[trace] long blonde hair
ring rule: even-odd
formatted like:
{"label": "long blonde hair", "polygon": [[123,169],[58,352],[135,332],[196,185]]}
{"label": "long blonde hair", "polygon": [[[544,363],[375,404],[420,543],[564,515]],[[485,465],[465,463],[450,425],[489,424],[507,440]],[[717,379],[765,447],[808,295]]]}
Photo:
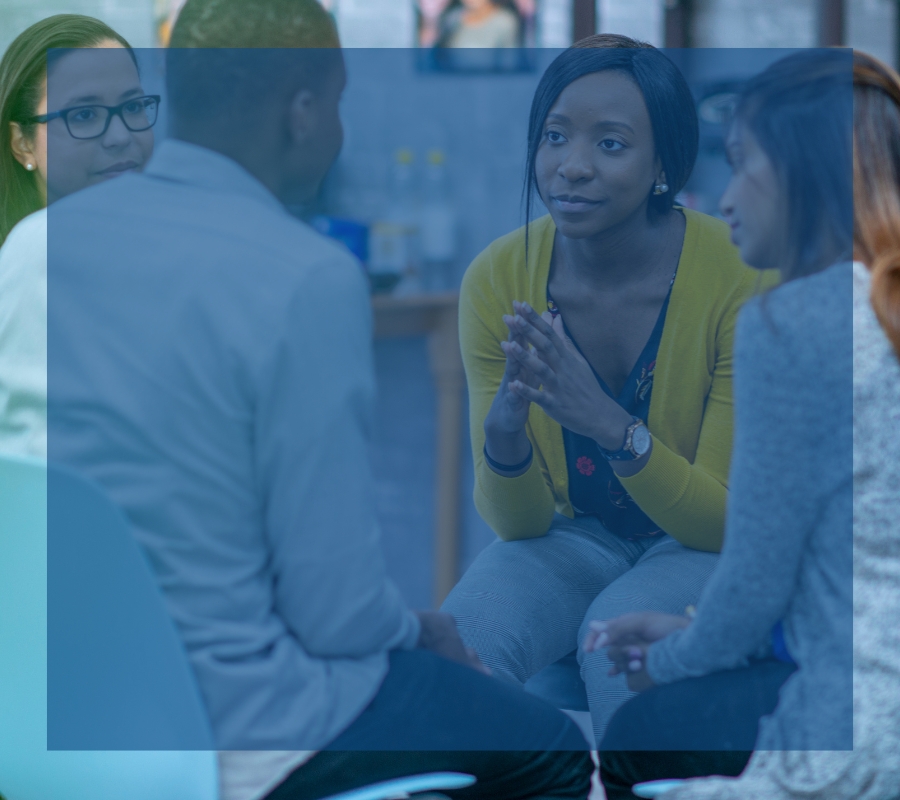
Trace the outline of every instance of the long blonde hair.
{"label": "long blonde hair", "polygon": [[37,114],[37,108],[42,94],[49,61],[66,49],[94,47],[105,40],[116,40],[134,56],[130,46],[124,38],[100,20],[78,14],[58,14],[39,21],[24,31],[11,43],[0,61],[0,245],[11,230],[21,219],[44,206],[44,201],[37,183],[37,176],[18,163],[12,153],[10,122],[18,122],[29,139],[33,136],[35,124],[22,121]]}
{"label": "long blonde hair", "polygon": [[868,54],[855,52],[853,73],[854,99],[854,256],[868,267],[872,276],[871,303],[880,322],[896,351],[900,356],[900,77],[893,69]]}

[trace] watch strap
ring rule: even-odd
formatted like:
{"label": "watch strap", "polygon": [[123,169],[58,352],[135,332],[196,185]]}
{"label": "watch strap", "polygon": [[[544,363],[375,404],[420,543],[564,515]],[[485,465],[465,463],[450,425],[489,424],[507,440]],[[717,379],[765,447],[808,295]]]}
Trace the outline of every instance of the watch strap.
{"label": "watch strap", "polygon": [[638,454],[633,447],[633,435],[636,429],[645,424],[640,418],[633,416],[632,422],[626,429],[622,447],[616,451],[610,451],[603,448],[598,444],[598,448],[600,452],[607,461],[632,461],[639,458],[644,454]]}

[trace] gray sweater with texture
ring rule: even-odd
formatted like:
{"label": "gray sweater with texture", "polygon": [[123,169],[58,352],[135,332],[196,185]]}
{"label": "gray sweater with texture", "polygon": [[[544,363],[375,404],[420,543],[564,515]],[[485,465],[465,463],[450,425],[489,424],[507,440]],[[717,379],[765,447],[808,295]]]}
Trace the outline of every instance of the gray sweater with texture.
{"label": "gray sweater with texture", "polygon": [[853,449],[851,264],[845,263],[783,286],[747,304],[739,317],[735,345],[735,437],[725,541],[719,565],[704,591],[693,624],[649,648],[648,671],[658,684],[740,666],[751,656],[765,652],[773,625],[783,620],[787,646],[799,669],[782,688],[778,710],[760,723],[759,749],[831,750],[852,748],[852,489]]}
{"label": "gray sweater with texture", "polygon": [[739,779],[709,778],[692,780],[664,796],[669,800],[896,800],[900,784],[900,625],[900,494],[900,362],[877,321],[868,299],[871,289],[868,272],[862,264],[853,265],[853,743],[853,751],[757,751]]}

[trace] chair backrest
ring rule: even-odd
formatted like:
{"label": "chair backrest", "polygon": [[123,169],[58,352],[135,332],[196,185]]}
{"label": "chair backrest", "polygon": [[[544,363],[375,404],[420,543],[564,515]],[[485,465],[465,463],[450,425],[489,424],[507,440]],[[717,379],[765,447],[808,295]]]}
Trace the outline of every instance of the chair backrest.
{"label": "chair backrest", "polygon": [[[217,793],[216,767],[208,723],[185,655],[153,579],[123,519],[98,489],[79,477],[32,459],[0,457],[0,791],[10,800],[109,800],[177,797],[181,800],[215,800]],[[60,528],[51,534],[52,591],[49,598],[55,625],[70,628],[50,638],[50,651],[56,651],[57,693],[71,686],[77,697],[72,700],[57,696],[47,708],[48,510]],[[143,748],[143,752],[48,752],[48,711],[57,738],[49,747]],[[110,726],[108,741],[96,741],[103,731],[94,721]],[[79,720],[94,739],[79,741]],[[165,738],[167,751],[147,752]],[[186,752],[172,752],[174,735]],[[65,645],[78,640],[69,660]],[[179,712],[167,721],[166,714],[175,706]],[[97,660],[88,665],[92,646]],[[207,750],[187,751],[197,745]],[[75,687],[75,677],[85,682]]]}
{"label": "chair backrest", "polygon": [[185,651],[148,565],[123,516],[97,486],[68,470],[50,467],[47,477],[47,642],[48,742],[50,749],[129,750],[181,750],[213,748],[210,728]]}

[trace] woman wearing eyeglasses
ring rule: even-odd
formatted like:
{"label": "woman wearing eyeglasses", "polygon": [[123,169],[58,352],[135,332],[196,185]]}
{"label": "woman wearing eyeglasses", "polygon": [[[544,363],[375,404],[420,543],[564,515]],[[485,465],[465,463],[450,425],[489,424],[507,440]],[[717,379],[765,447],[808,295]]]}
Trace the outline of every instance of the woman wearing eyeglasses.
{"label": "woman wearing eyeglasses", "polygon": [[144,95],[133,51],[126,40],[99,20],[80,15],[64,14],[50,17],[28,28],[11,43],[0,64],[0,226],[0,453],[42,456],[46,454],[46,296],[47,205],[84,188],[131,171],[140,171],[152,154],[159,97]]}

